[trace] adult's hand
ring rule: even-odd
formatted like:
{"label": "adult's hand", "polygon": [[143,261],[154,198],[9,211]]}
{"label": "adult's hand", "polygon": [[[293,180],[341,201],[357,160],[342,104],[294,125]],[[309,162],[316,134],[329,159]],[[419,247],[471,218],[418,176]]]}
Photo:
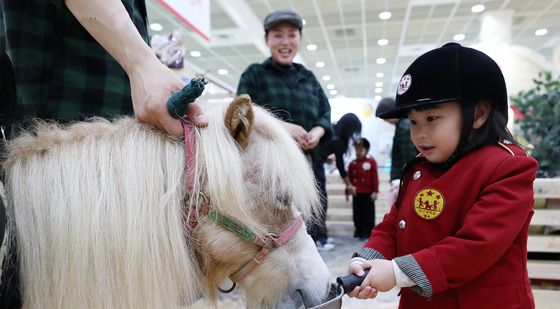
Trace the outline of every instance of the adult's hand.
{"label": "adult's hand", "polygon": [[[139,64],[131,70],[129,74],[135,115],[139,121],[151,124],[173,136],[183,136],[183,130],[180,121],[172,117],[167,108],[167,101],[172,94],[182,89],[185,85],[183,81],[179,79],[177,75],[158,61],[146,61]],[[186,112],[186,117],[197,126],[205,126],[208,124],[205,116],[198,105],[190,103]]]}
{"label": "adult's hand", "polygon": [[324,128],[320,127],[321,126],[316,126],[311,129],[307,134],[302,148],[305,150],[309,150],[315,148],[318,144],[321,138],[324,134],[325,132]]}
{"label": "adult's hand", "polygon": [[[165,131],[173,136],[179,136],[183,135],[180,122],[169,115],[166,104],[168,99],[173,92],[180,90],[183,85],[182,81],[170,70],[158,61],[154,53],[142,38],[129,16],[124,6],[120,0],[65,0],[65,5],[75,17],[90,34],[123,68],[127,73],[130,79],[134,111],[139,121],[149,123]],[[198,106],[191,104],[187,111],[187,117],[197,125],[203,126],[207,123],[201,115],[201,111]]]}
{"label": "adult's hand", "polygon": [[307,141],[307,136],[308,132],[302,127],[299,125],[294,124],[283,121],[282,123],[283,125],[300,146],[304,150],[304,146]]}

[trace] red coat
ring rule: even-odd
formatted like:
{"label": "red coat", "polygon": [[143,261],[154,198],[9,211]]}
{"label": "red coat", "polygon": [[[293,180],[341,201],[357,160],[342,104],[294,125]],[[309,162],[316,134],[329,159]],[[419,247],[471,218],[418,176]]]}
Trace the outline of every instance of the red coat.
{"label": "red coat", "polygon": [[348,174],[350,181],[355,188],[357,193],[369,193],[378,192],[379,182],[378,178],[377,165],[376,161],[372,158],[366,156],[361,159],[356,159],[352,161],[349,165],[349,169]]}
{"label": "red coat", "polygon": [[527,246],[528,228],[533,212],[533,184],[537,168],[537,162],[525,154],[520,147],[512,145],[492,145],[468,154],[445,172],[437,169],[425,159],[406,170],[399,209],[394,205],[381,223],[377,225],[365,246],[377,250],[388,259],[411,254],[427,278],[432,288],[432,296],[427,298],[420,295],[408,288],[403,288],[399,308],[471,308],[475,309],[494,308],[535,308],[527,272]]}

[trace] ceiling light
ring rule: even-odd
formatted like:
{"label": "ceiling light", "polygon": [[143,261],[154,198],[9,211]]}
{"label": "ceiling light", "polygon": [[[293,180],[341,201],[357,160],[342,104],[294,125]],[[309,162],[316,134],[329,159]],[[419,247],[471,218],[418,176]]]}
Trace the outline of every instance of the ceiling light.
{"label": "ceiling light", "polygon": [[315,44],[308,44],[306,48],[307,48],[308,51],[313,51],[317,50],[317,45]]}
{"label": "ceiling light", "polygon": [[325,87],[330,90],[331,90],[335,88],[335,85],[331,83],[332,84],[329,84]]}
{"label": "ceiling light", "polygon": [[536,30],[534,34],[537,36],[543,36],[547,34],[548,32],[549,31],[545,28],[541,28],[541,29]]}
{"label": "ceiling light", "polygon": [[376,93],[380,94],[381,92],[382,94],[383,90],[382,88],[375,88],[374,92],[375,90],[375,94]]}
{"label": "ceiling light", "polygon": [[315,64],[315,66],[319,68],[323,68],[325,66],[325,62],[321,61],[317,61]]}
{"label": "ceiling light", "polygon": [[375,87],[382,87],[383,86],[383,82],[376,82],[375,85]]}
{"label": "ceiling light", "polygon": [[194,50],[190,52],[190,54],[191,56],[196,58],[201,56],[201,52],[196,50]]}
{"label": "ceiling light", "polygon": [[378,45],[381,46],[386,46],[388,44],[388,40],[386,39],[379,39],[377,42]]}
{"label": "ceiling light", "polygon": [[327,81],[328,81],[332,78],[331,77],[330,75],[323,75],[322,78],[322,80]]}
{"label": "ceiling light", "polygon": [[384,12],[379,13],[379,15],[378,15],[381,20],[386,20],[390,19],[392,15],[391,12],[387,11],[382,11]]}
{"label": "ceiling light", "polygon": [[156,31],[160,31],[164,28],[163,27],[161,24],[157,23],[151,23],[149,27],[150,27],[151,30]]}
{"label": "ceiling light", "polygon": [[229,73],[227,69],[219,69],[218,72],[219,75],[227,75]]}
{"label": "ceiling light", "polygon": [[306,20],[304,19],[302,19],[302,23],[305,27],[306,23]]}
{"label": "ceiling light", "polygon": [[463,34],[456,34],[453,36],[453,40],[456,41],[462,41],[464,40],[466,36]]}
{"label": "ceiling light", "polygon": [[334,90],[330,90],[329,93],[332,95],[336,95],[338,93],[337,90],[333,89]]}
{"label": "ceiling light", "polygon": [[382,64],[386,63],[386,59],[384,58],[377,58],[376,61],[377,64]]}
{"label": "ceiling light", "polygon": [[374,100],[379,101],[383,98],[382,97],[378,95],[376,95],[375,97],[374,95]]}
{"label": "ceiling light", "polygon": [[378,72],[377,74],[376,72],[376,77],[379,78],[383,78],[384,77],[384,73],[382,72]]}
{"label": "ceiling light", "polygon": [[478,4],[471,7],[471,12],[474,13],[479,13],[485,10],[485,6],[482,4]]}

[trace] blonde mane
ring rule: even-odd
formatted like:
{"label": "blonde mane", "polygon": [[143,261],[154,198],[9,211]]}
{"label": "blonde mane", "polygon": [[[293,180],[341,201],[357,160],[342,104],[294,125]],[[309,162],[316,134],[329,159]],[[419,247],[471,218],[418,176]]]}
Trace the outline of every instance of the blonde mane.
{"label": "blonde mane", "polygon": [[[307,219],[312,218],[319,208],[310,168],[290,137],[275,118],[260,108],[254,107],[256,116],[250,144],[242,151],[224,126],[225,105],[210,104],[203,107],[211,122],[208,128],[197,130],[195,171],[186,171],[184,144],[130,118],[123,118],[112,122],[96,119],[63,127],[56,124],[38,123],[35,133],[25,133],[8,144],[9,154],[4,163],[7,183],[9,213],[17,239],[24,308],[175,308],[187,305],[204,295],[213,297],[215,292],[206,289],[219,285],[223,275],[204,278],[197,256],[204,256],[204,249],[185,228],[186,218],[199,217],[202,195],[196,193],[201,191],[215,209],[244,223],[261,237],[269,229],[259,221],[253,212],[259,207],[250,196],[276,196],[289,192],[297,210]],[[187,191],[187,172],[197,181],[191,197]]]}

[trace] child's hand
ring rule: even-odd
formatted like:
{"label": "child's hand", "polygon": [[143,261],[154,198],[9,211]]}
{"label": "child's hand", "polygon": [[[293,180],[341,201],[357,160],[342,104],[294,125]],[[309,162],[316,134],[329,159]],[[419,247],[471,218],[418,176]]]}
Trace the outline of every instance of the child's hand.
{"label": "child's hand", "polygon": [[[361,286],[357,286],[351,292],[347,293],[348,296],[363,299],[376,298],[378,290],[369,285],[369,281],[365,282],[368,280],[369,275],[363,281]],[[353,273],[358,276],[364,276],[363,264],[361,263],[352,262],[349,266],[349,272]]]}
{"label": "child's hand", "polygon": [[370,272],[362,284],[362,288],[366,284],[374,288],[379,291],[384,292],[390,290],[396,286],[396,279],[394,273],[392,262],[389,260],[377,259],[369,260],[363,263],[361,267],[365,269],[370,268]]}
{"label": "child's hand", "polygon": [[354,186],[350,185],[348,187],[347,185],[347,190],[349,195],[356,195],[356,188]]}
{"label": "child's hand", "polygon": [[377,192],[373,192],[370,197],[372,201],[376,201],[377,197],[378,197],[378,193]]}

